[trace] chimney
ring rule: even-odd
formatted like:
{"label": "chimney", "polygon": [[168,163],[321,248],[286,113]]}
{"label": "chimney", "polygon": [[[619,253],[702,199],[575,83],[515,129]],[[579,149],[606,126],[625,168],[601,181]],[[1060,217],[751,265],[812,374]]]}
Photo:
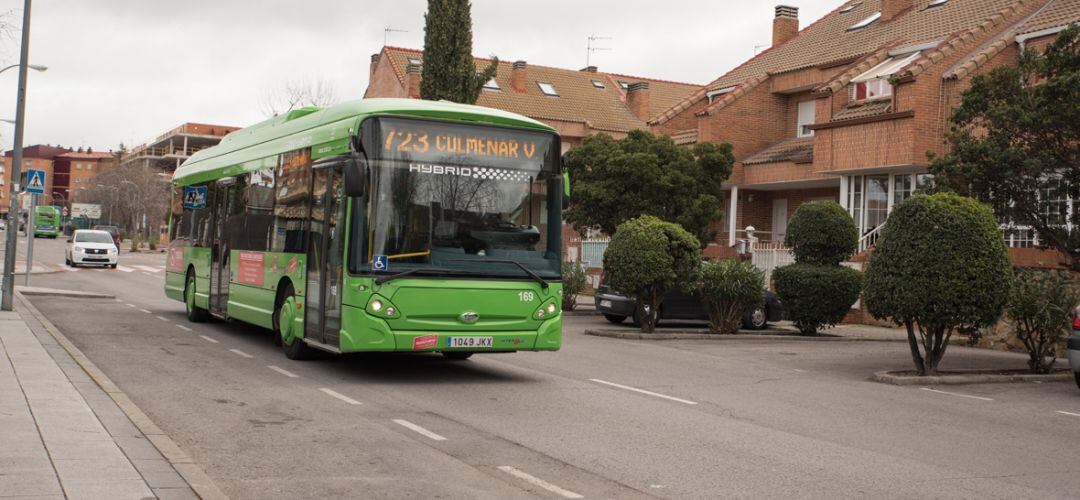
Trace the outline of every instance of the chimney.
{"label": "chimney", "polygon": [[889,21],[894,18],[909,7],[913,6],[913,0],[881,0],[881,14],[880,21],[884,23]]}
{"label": "chimney", "polygon": [[370,59],[370,63],[369,78],[374,76],[377,66],[381,56],[381,53],[374,53]]}
{"label": "chimney", "polygon": [[798,7],[782,5],[775,6],[775,15],[773,25],[773,33],[772,46],[776,47],[788,41],[796,36],[799,30]]}
{"label": "chimney", "polygon": [[590,66],[585,67],[580,70],[582,72],[593,73],[597,73],[598,69],[597,66],[590,65]]}
{"label": "chimney", "polygon": [[511,84],[511,88],[516,92],[522,93],[526,91],[527,64],[526,61],[515,61],[512,65]]}
{"label": "chimney", "polygon": [[628,85],[626,102],[632,113],[637,116],[640,120],[647,121],[650,117],[651,94],[648,82],[636,82]]}
{"label": "chimney", "polygon": [[420,98],[421,66],[417,64],[409,63],[406,69],[406,77],[407,97],[412,98]]}

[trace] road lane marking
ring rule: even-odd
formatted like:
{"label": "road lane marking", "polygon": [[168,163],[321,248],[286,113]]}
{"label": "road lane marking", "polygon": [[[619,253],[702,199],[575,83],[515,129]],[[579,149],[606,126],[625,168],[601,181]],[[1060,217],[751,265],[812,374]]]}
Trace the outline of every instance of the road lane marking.
{"label": "road lane marking", "polygon": [[190,332],[192,331],[192,329],[182,325],[175,325],[179,328],[185,331]]}
{"label": "road lane marking", "polygon": [[970,395],[939,390],[923,387],[922,390],[936,393],[955,396],[986,401],[994,401],[994,399],[985,397]]}
{"label": "road lane marking", "polygon": [[137,306],[133,304],[129,303],[126,304],[126,305],[133,308],[136,308]]}
{"label": "road lane marking", "polygon": [[128,273],[136,271],[136,269],[129,267],[121,265],[118,265],[117,268],[120,271]]}
{"label": "road lane marking", "polygon": [[140,311],[147,314],[151,314],[151,311],[145,309],[139,308],[139,312]]}
{"label": "road lane marking", "polygon": [[351,405],[361,405],[362,403],[349,397],[332,390],[328,388],[319,388],[319,391],[343,401]]}
{"label": "road lane marking", "polygon": [[160,316],[156,316],[156,318],[162,321],[169,322],[167,321],[171,321],[170,320],[164,317]]}
{"label": "road lane marking", "polygon": [[142,274],[149,276],[154,276],[154,275],[148,272],[142,272]]}
{"label": "road lane marking", "polygon": [[611,386],[656,397],[670,400],[690,405],[695,405],[699,403],[687,400],[654,392],[606,381],[598,379],[588,379],[594,382]]}
{"label": "road lane marking", "polygon": [[447,438],[426,429],[409,421],[401,419],[394,419],[393,421],[398,424],[433,440],[438,441],[445,441]]}
{"label": "road lane marking", "polygon": [[114,300],[119,303],[123,303],[122,299],[117,299],[119,298],[115,299]]}
{"label": "road lane marking", "polygon": [[793,369],[793,371],[800,373],[806,373],[807,371],[808,370],[798,369]]}
{"label": "road lane marking", "polygon": [[243,351],[236,349],[229,349],[229,351],[242,357],[247,358],[249,359],[254,357],[254,356]]}
{"label": "road lane marking", "polygon": [[93,271],[98,272],[106,272],[106,269],[93,269]]}
{"label": "road lane marking", "polygon": [[209,337],[205,335],[200,335],[200,337],[209,342],[214,343],[219,343],[219,341],[213,338]]}
{"label": "road lane marking", "polygon": [[150,266],[142,265],[133,265],[133,267],[146,272],[159,272],[162,270],[158,268]]}
{"label": "road lane marking", "polygon": [[1080,413],[1075,413],[1063,411],[1057,411],[1057,413],[1073,416],[1078,417],[1080,417]]}
{"label": "road lane marking", "polygon": [[499,466],[497,469],[520,479],[522,479],[536,486],[566,498],[575,499],[585,498],[582,495],[562,488],[547,482],[513,467],[509,466]]}
{"label": "road lane marking", "polygon": [[289,371],[281,368],[274,365],[268,365],[268,368],[274,371],[286,376],[290,378],[299,378],[300,376]]}

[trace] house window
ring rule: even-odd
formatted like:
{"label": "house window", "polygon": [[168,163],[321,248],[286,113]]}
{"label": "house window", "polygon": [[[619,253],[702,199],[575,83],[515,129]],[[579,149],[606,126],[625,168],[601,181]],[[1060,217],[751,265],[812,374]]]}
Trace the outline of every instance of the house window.
{"label": "house window", "polygon": [[76,169],[78,170],[82,170],[82,166],[83,167],[81,163],[76,163]]}
{"label": "house window", "polygon": [[421,65],[421,59],[414,57],[408,57],[408,63],[411,65]]}
{"label": "house window", "polygon": [[1002,231],[1006,246],[1012,248],[1030,248],[1035,246],[1037,242],[1035,231],[1028,227],[1019,227],[1003,226]]}
{"label": "house window", "polygon": [[495,78],[493,77],[486,82],[483,86],[483,89],[497,91],[502,90]]}
{"label": "house window", "polygon": [[545,82],[537,82],[537,84],[541,90],[545,95],[558,97],[559,95],[554,87],[551,83]]}
{"label": "house window", "polygon": [[599,80],[594,79],[590,81],[594,87],[598,89],[604,89],[605,87],[604,83],[603,82]]}
{"label": "house window", "polygon": [[840,14],[843,14],[849,12],[853,10],[862,4],[861,0],[850,4],[839,11]]}
{"label": "house window", "polygon": [[914,174],[898,174],[894,176],[894,194],[893,207],[897,206],[912,195],[914,191]]}
{"label": "house window", "polygon": [[863,73],[852,79],[850,100],[855,101],[889,97],[893,94],[893,86],[888,80],[892,75],[906,67],[922,53],[917,51],[912,53],[900,56],[890,57]]}
{"label": "house window", "polygon": [[928,9],[942,6],[946,4],[948,0],[933,0],[927,5],[926,9]]}
{"label": "house window", "polygon": [[848,28],[847,31],[852,31],[861,29],[866,27],[878,20],[881,16],[881,12],[879,11],[862,20]]}
{"label": "house window", "polygon": [[621,89],[626,90],[628,89],[629,85],[630,84],[626,81],[619,80],[618,83]]}
{"label": "house window", "polygon": [[1061,188],[1060,184],[1049,187],[1040,189],[1039,192],[1039,213],[1049,226],[1058,226],[1067,224],[1067,195]]}
{"label": "house window", "polygon": [[814,131],[808,127],[815,123],[815,119],[816,101],[812,100],[798,103],[797,118],[797,137],[810,137],[814,135]]}

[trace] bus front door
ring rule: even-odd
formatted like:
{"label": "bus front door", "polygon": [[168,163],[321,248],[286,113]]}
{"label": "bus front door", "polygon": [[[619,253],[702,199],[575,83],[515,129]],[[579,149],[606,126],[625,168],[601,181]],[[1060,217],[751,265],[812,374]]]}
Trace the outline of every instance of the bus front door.
{"label": "bus front door", "polygon": [[305,304],[305,337],[336,348],[339,342],[342,268],[343,259],[344,217],[343,188],[340,162],[321,165],[317,164],[313,166],[312,196],[309,223]]}

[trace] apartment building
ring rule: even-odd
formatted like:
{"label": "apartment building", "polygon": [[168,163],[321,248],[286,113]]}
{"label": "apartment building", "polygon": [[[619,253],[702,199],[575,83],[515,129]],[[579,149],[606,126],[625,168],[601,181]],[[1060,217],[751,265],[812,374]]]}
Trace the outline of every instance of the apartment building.
{"label": "apartment building", "polygon": [[120,161],[121,165],[138,164],[154,167],[166,172],[172,172],[197,151],[217,145],[224,136],[241,128],[237,127],[187,122],[174,128],[143,144],[139,145],[124,153]]}

